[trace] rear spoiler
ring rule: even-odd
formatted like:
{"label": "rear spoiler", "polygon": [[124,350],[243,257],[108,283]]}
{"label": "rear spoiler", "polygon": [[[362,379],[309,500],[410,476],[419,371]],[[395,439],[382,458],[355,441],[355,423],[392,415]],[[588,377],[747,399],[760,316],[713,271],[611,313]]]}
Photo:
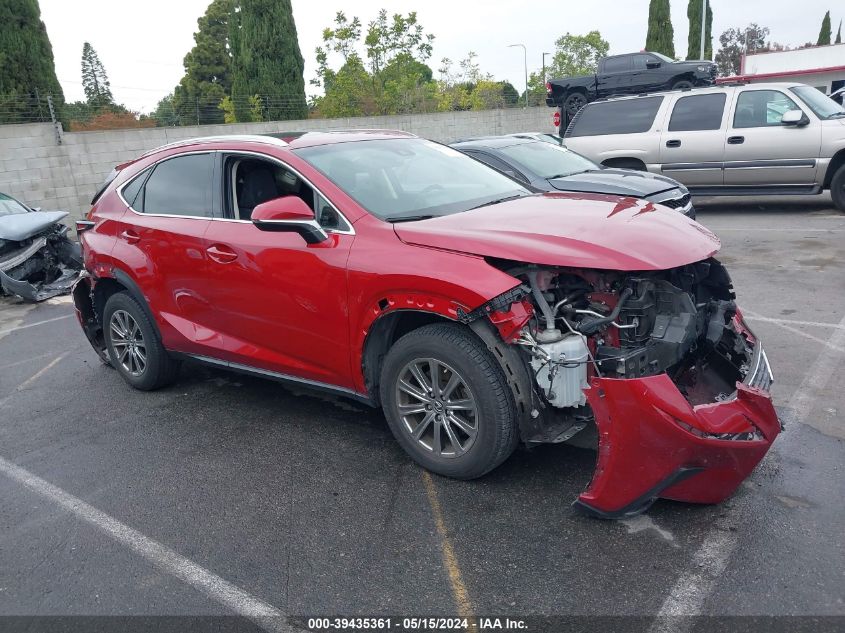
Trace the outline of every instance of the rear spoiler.
{"label": "rear spoiler", "polygon": [[112,182],[123,169],[136,161],[133,160],[119,164],[112,169],[106,177],[104,181],[99,188],[98,188],[91,201],[91,205],[94,205]]}

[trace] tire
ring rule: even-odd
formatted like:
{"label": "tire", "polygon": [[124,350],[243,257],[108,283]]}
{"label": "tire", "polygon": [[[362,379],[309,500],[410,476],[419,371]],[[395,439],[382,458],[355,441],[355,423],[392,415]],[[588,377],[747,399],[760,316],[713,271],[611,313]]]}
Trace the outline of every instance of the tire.
{"label": "tire", "polygon": [[841,165],[835,173],[831,181],[830,190],[832,200],[836,208],[841,211],[845,211],[845,165]]}
{"label": "tire", "polygon": [[[406,334],[390,348],[381,370],[380,393],[383,409],[392,433],[402,447],[418,464],[437,474],[459,479],[472,479],[482,476],[502,463],[515,449],[519,440],[513,396],[501,368],[483,343],[470,330],[455,324],[431,324]],[[417,376],[421,376],[432,391],[425,395]],[[431,375],[438,375],[438,386],[434,387]]]}
{"label": "tire", "polygon": [[686,80],[682,80],[674,83],[671,89],[674,90],[689,89],[693,88],[693,82]]}
{"label": "tire", "polygon": [[174,382],[178,375],[180,363],[170,357],[160,341],[158,334],[141,305],[126,292],[118,292],[109,297],[104,308],[103,319],[105,341],[110,363],[121,375],[128,384],[137,389],[146,391],[158,389]]}
{"label": "tire", "polygon": [[564,101],[563,106],[570,119],[587,103],[587,98],[585,94],[580,92],[573,92],[568,95]]}

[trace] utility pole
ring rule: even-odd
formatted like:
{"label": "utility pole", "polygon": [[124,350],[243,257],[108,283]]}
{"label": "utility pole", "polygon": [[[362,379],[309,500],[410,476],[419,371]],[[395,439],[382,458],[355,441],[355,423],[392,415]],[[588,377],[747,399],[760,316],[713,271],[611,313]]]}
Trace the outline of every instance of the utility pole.
{"label": "utility pole", "polygon": [[701,32],[700,45],[700,59],[704,61],[705,49],[705,28],[707,16],[707,8],[708,0],[702,0]]}
{"label": "utility pole", "polygon": [[528,98],[528,83],[527,60],[527,50],[524,44],[512,44],[507,47],[522,47],[524,54],[524,68],[525,90],[525,97],[524,108],[527,108]]}

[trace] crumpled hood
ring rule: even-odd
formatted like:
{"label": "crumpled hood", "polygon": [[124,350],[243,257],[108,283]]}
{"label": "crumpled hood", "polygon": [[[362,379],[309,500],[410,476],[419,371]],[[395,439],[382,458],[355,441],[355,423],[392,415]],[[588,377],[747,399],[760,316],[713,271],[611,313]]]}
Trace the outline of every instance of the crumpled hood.
{"label": "crumpled hood", "polygon": [[571,194],[550,193],[526,197],[461,213],[414,222],[393,224],[398,238],[407,243],[483,256],[537,264],[626,271],[669,269],[702,260],[715,254],[721,245],[717,237],[703,226],[670,209],[641,200],[596,194]]}
{"label": "crumpled hood", "polygon": [[608,168],[610,169],[593,170],[548,181],[556,189],[562,191],[581,192],[628,196],[643,198],[678,187],[678,183],[668,178],[647,172],[631,170]]}
{"label": "crumpled hood", "polygon": [[69,212],[61,211],[46,212],[38,211],[0,216],[0,239],[11,241],[23,241],[41,232],[60,221],[67,216]]}

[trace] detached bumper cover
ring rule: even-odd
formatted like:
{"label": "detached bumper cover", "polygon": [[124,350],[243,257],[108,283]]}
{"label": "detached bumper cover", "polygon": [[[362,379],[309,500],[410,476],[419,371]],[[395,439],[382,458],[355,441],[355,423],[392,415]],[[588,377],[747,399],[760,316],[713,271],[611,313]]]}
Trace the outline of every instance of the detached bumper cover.
{"label": "detached bumper cover", "polygon": [[[658,498],[697,503],[719,503],[731,495],[765,455],[781,428],[769,394],[761,388],[739,383],[734,397],[730,400],[692,407],[666,374],[636,379],[594,378],[586,394],[594,414],[599,436],[597,467],[590,485],[574,504],[576,508],[601,518],[620,518],[637,514],[645,510]],[[761,348],[755,356],[761,360],[745,381],[766,387],[771,383],[771,373]]]}

